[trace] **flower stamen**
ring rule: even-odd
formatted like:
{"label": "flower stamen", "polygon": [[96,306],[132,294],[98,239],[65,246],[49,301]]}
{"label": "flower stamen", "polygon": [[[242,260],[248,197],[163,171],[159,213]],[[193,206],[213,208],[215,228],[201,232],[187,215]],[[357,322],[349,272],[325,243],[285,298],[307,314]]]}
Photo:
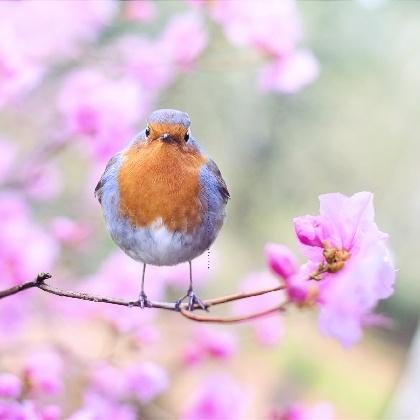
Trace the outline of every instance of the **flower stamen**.
{"label": "flower stamen", "polygon": [[348,250],[330,247],[328,241],[323,241],[323,256],[326,261],[321,263],[316,271],[310,275],[309,279],[318,281],[322,280],[322,274],[327,273],[336,273],[342,269],[345,265],[345,263],[349,258],[351,254]]}

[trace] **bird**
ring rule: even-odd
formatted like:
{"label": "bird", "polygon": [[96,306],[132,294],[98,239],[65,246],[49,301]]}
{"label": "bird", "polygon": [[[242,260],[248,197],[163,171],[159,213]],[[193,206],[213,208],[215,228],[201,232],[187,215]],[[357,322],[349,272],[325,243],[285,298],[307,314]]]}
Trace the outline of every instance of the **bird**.
{"label": "bird", "polygon": [[152,305],[145,292],[146,265],[163,266],[170,266],[182,263],[189,263],[189,286],[186,294],[175,302],[175,309],[179,311],[183,302],[187,300],[186,308],[191,311],[197,308],[207,310],[206,305],[196,294],[193,287],[192,260],[208,250],[215,240],[224,222],[227,204],[230,196],[227,186],[217,165],[203,150],[191,132],[191,121],[187,113],[172,109],[157,109],[148,117],[146,127],[119,152],[110,159],[95,189],[95,195],[101,205],[106,227],[112,239],[128,256],[142,264],[141,286],[138,304],[142,309]]}

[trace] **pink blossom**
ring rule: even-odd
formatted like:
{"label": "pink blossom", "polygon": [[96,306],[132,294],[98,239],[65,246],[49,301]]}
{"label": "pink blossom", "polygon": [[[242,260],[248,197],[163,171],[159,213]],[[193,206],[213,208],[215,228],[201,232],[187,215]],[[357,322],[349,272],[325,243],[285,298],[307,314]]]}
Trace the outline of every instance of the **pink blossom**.
{"label": "pink blossom", "polygon": [[31,300],[28,295],[22,294],[17,294],[19,295],[12,296],[2,300],[0,307],[0,345],[4,342],[10,344],[13,340],[13,339],[18,337],[19,329],[23,324],[28,314],[28,310],[31,306]]}
{"label": "pink blossom", "polygon": [[105,397],[109,398],[113,400],[117,400],[121,398],[124,394],[124,389],[125,385],[122,370],[112,365],[104,363],[98,366],[97,366],[92,369],[91,380],[91,385],[95,392],[99,393]]}
{"label": "pink blossom", "polygon": [[265,0],[263,8],[259,2],[252,0],[230,1],[219,0],[210,4],[212,17],[222,25],[226,35],[233,43],[239,46],[249,46],[274,56],[282,56],[293,51],[302,36],[302,28],[295,1],[289,0],[278,1],[274,0]]}
{"label": "pink blossom", "polygon": [[62,190],[63,185],[62,184],[61,175],[56,165],[49,163],[45,163],[41,165],[35,165],[24,169],[25,191],[30,197],[39,200],[47,200],[55,198],[59,195]]}
{"label": "pink blossom", "polygon": [[25,380],[29,382],[32,391],[36,393],[55,395],[61,391],[63,386],[62,378],[63,372],[63,366],[61,358],[54,350],[48,349],[43,349],[32,353],[28,356],[25,362],[24,369]]}
{"label": "pink blossom", "polygon": [[4,192],[0,196],[0,229],[2,233],[0,237],[0,270],[2,273],[1,283],[6,286],[16,284],[33,279],[38,272],[45,272],[51,269],[58,253],[57,244],[39,227],[33,222],[30,216],[28,207],[22,197],[16,194]]}
{"label": "pink blossom", "polygon": [[14,101],[35,87],[41,80],[46,71],[46,65],[64,58],[74,57],[78,53],[83,42],[95,40],[99,30],[112,18],[117,5],[111,0],[98,1],[94,0],[84,0],[82,9],[78,2],[72,1],[53,2],[39,1],[8,1],[0,2],[0,15],[2,19],[2,27],[0,31],[0,106]]}
{"label": "pink blossom", "polygon": [[153,19],[156,14],[156,7],[153,1],[147,0],[133,0],[125,2],[124,12],[124,16],[129,20],[141,22],[147,22]]}
{"label": "pink blossom", "polygon": [[33,404],[26,401],[21,402],[11,401],[4,401],[0,400],[0,420],[16,420],[37,419],[36,414],[34,410]]}
{"label": "pink blossom", "polygon": [[284,279],[287,279],[293,275],[296,274],[299,268],[297,264],[296,256],[284,245],[271,243],[266,245],[265,250],[267,262],[272,271]]}
{"label": "pink blossom", "polygon": [[258,82],[259,88],[263,91],[276,91],[289,94],[294,93],[300,90],[305,86],[316,80],[319,74],[319,64],[311,52],[304,50],[299,50],[290,54],[276,58],[267,64],[261,69]]}
{"label": "pink blossom", "polygon": [[312,267],[311,277],[319,281],[318,301],[320,306],[320,327],[323,332],[338,339],[347,348],[361,337],[361,328],[365,320],[371,314],[379,300],[387,298],[392,294],[395,277],[395,270],[386,243],[387,235],[378,230],[374,220],[373,193],[361,192],[350,197],[340,194],[326,194],[320,196],[320,216],[316,218],[312,216],[303,216],[294,220],[297,234],[301,242],[301,249],[309,260],[308,265]]}
{"label": "pink blossom", "polygon": [[[283,328],[282,317],[279,315],[272,315],[264,318],[253,320],[251,324],[255,333],[262,344],[267,345],[273,345],[279,342],[283,335]],[[234,307],[237,314],[245,314],[262,311],[278,305],[285,299],[280,292],[275,292],[245,300],[236,302]],[[269,274],[264,272],[260,273],[251,273],[242,281],[240,289],[245,292],[249,292],[257,290],[279,286],[279,281]]]}
{"label": "pink blossom", "polygon": [[[142,269],[142,265],[119,251],[117,251],[107,258],[99,270],[97,274],[86,280],[80,287],[83,291],[136,301],[139,297],[140,291]],[[83,303],[78,305],[72,302],[75,312],[75,316],[80,315],[86,316],[99,317],[108,321],[121,332],[133,332],[140,331],[142,327],[149,325],[155,316],[155,312],[147,310],[143,311],[137,307],[132,308],[120,307],[113,305],[87,305]],[[160,272],[160,267],[148,266],[146,270],[146,292],[149,298],[153,300],[158,300],[163,297],[165,284]],[[128,316],[130,310],[135,314]],[[134,315],[138,312],[138,316]]]}
{"label": "pink blossom", "polygon": [[145,92],[149,95],[154,95],[167,86],[172,83],[176,76],[176,71],[171,60],[162,50],[162,43],[158,41],[154,41],[136,36],[126,36],[120,38],[114,47],[117,52],[121,57],[121,61],[127,73],[138,81]]}
{"label": "pink blossom", "polygon": [[200,341],[200,344],[204,350],[210,355],[215,358],[225,359],[230,357],[234,354],[237,349],[237,340],[235,335],[230,332],[208,327],[202,327],[197,329],[196,333],[197,335],[197,341]]}
{"label": "pink blossom", "polygon": [[324,246],[322,242],[328,237],[328,232],[323,231],[328,227],[326,223],[321,223],[321,216],[308,216],[296,218],[295,217],[294,222],[295,232],[300,242],[305,245],[312,246],[320,247]]}
{"label": "pink blossom", "polygon": [[[8,31],[4,26],[0,30],[0,107],[15,101],[35,87],[39,82],[43,73],[42,67],[35,62],[24,55],[20,49],[16,47],[16,39],[12,31]],[[0,3],[0,16],[2,8],[6,2]],[[6,21],[2,15],[2,24]]]}
{"label": "pink blossom", "polygon": [[22,384],[20,379],[16,375],[9,373],[0,373],[0,398],[7,398],[14,399],[18,397],[21,393],[22,389]]}
{"label": "pink blossom", "polygon": [[116,4],[110,0],[97,1],[93,0],[84,0],[82,9],[78,2],[69,1],[59,2],[32,1],[12,2],[0,2],[0,14],[2,18],[2,23],[4,28],[11,31],[16,38],[16,42],[12,44],[15,49],[23,52],[25,56],[38,60],[57,59],[57,57],[70,57],[75,55],[78,51],[82,42],[93,39],[98,35],[98,31],[112,18],[116,10]]}
{"label": "pink blossom", "polygon": [[127,392],[133,395],[136,399],[142,403],[147,403],[153,400],[167,389],[169,385],[169,378],[165,370],[157,364],[150,362],[143,362],[130,366],[126,371],[126,388]]}
{"label": "pink blossom", "polygon": [[244,390],[242,385],[233,380],[230,376],[220,373],[204,378],[199,386],[191,396],[191,398],[187,405],[181,418],[183,420],[230,420],[234,418],[239,418],[244,411],[247,399],[246,391]]}
{"label": "pink blossom", "polygon": [[198,327],[194,334],[194,338],[183,350],[183,361],[187,364],[191,365],[195,364],[208,356],[218,359],[227,359],[233,356],[237,349],[237,337],[231,332],[209,327]]}
{"label": "pink blossom", "polygon": [[168,24],[161,36],[160,41],[162,45],[162,49],[165,53],[169,61],[184,70],[189,69],[206,47],[208,41],[207,34],[204,29],[202,20],[199,15],[189,11],[188,13],[180,14],[173,17]]}
{"label": "pink blossom", "polygon": [[71,414],[68,418],[68,420],[102,420],[107,419],[130,420],[136,420],[138,417],[135,408],[131,405],[119,402],[116,402],[90,389],[84,393],[84,402],[83,407]]}
{"label": "pink blossom", "polygon": [[66,130],[73,135],[81,135],[86,139],[86,143],[92,154],[98,159],[107,159],[114,153],[122,148],[134,134],[136,122],[145,115],[145,99],[138,84],[131,79],[110,79],[94,69],[89,70],[75,70],[64,82],[58,100],[59,109],[63,116]]}
{"label": "pink blossom", "polygon": [[61,408],[57,405],[48,405],[38,409],[40,418],[42,420],[60,420],[62,417]]}
{"label": "pink blossom", "polygon": [[91,233],[91,229],[85,223],[81,222],[77,222],[69,218],[65,217],[58,217],[53,220],[51,226],[53,236],[61,243],[68,245],[75,246],[82,245],[80,244],[84,243]]}
{"label": "pink blossom", "polygon": [[15,162],[16,154],[17,156],[17,151],[16,146],[9,141],[0,138],[0,183],[6,180],[11,174],[11,170]]}
{"label": "pink blossom", "polygon": [[161,332],[153,323],[141,325],[136,328],[135,337],[140,347],[147,345],[153,344],[157,343],[161,336]]}
{"label": "pink blossom", "polygon": [[314,405],[309,407],[304,405],[300,403],[295,403],[283,410],[279,409],[274,410],[271,414],[270,419],[273,420],[332,420],[335,418],[334,414],[334,410],[332,406],[328,403],[318,403]]}

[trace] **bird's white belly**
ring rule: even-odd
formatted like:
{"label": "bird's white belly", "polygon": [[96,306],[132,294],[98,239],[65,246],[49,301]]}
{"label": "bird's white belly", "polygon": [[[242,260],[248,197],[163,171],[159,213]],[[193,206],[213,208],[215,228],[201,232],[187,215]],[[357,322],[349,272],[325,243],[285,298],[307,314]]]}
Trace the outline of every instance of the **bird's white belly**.
{"label": "bird's white belly", "polygon": [[166,265],[173,265],[193,259],[205,251],[213,240],[203,235],[202,229],[197,229],[194,233],[190,234],[178,232],[171,232],[166,228],[161,219],[157,219],[151,226],[138,228],[131,226],[126,220],[121,219],[108,226],[112,237],[125,253],[137,261],[159,266]]}

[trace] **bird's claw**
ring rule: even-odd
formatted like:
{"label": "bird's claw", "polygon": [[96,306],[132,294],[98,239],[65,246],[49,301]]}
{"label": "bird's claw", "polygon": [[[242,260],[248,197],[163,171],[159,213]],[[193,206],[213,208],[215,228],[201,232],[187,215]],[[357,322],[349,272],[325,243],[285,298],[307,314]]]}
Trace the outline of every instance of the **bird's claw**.
{"label": "bird's claw", "polygon": [[195,294],[193,290],[189,290],[187,294],[181,298],[176,301],[175,305],[175,309],[176,311],[180,311],[182,302],[186,299],[188,299],[187,310],[192,311],[196,308],[197,304],[199,308],[205,311],[208,311],[206,304]]}
{"label": "bird's claw", "polygon": [[142,292],[139,297],[138,304],[141,309],[143,309],[151,306],[150,302],[147,297],[145,293],[143,292]]}

